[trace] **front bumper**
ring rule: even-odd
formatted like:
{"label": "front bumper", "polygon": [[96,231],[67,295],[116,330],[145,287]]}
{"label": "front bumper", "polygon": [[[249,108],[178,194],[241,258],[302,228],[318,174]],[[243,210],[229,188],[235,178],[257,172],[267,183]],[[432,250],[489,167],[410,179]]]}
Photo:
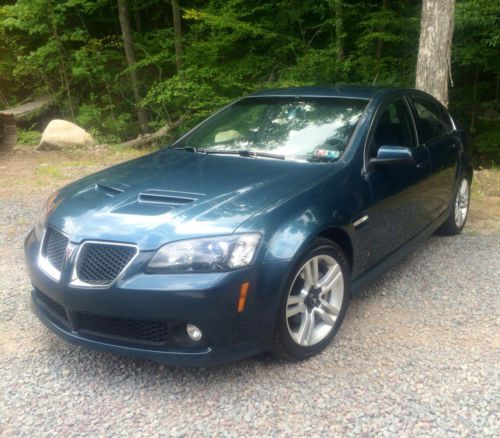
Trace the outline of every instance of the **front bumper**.
{"label": "front bumper", "polygon": [[[25,257],[29,275],[33,285],[32,296],[32,308],[42,322],[57,335],[70,342],[91,348],[181,366],[196,366],[215,365],[240,359],[268,350],[271,346],[273,331],[280,299],[281,284],[289,267],[289,261],[275,262],[227,273],[187,274],[144,274],[144,266],[152,255],[142,253],[119,279],[108,288],[82,288],[69,286],[70,265],[63,268],[60,281],[55,281],[43,272],[38,265],[39,243],[31,232],[25,241]],[[164,330],[165,336],[154,340],[131,336],[129,331],[124,337],[116,333],[121,324],[137,325],[143,334],[145,330]],[[186,323],[196,324],[203,332],[202,340],[197,344],[187,342],[183,335]],[[246,281],[250,283],[245,309],[241,314],[237,312],[241,284]],[[82,323],[89,320],[112,325],[113,330],[90,329]]]}

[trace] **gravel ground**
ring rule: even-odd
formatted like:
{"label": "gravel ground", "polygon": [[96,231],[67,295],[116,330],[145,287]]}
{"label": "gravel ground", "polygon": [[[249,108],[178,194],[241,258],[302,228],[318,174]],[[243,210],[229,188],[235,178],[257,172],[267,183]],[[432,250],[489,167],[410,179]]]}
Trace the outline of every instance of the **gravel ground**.
{"label": "gravel ground", "polygon": [[332,345],[321,355],[303,363],[286,363],[267,356],[246,360],[222,367],[201,369],[171,369],[158,364],[91,351],[67,344],[50,333],[29,311],[29,284],[23,265],[22,242],[40,202],[0,197],[0,275],[3,298],[0,303],[0,434],[4,436],[55,436],[248,435],[257,436],[280,435],[419,436],[500,436],[500,296],[500,233],[485,234],[472,229],[454,239],[433,237],[404,262],[352,301],[343,325]]}

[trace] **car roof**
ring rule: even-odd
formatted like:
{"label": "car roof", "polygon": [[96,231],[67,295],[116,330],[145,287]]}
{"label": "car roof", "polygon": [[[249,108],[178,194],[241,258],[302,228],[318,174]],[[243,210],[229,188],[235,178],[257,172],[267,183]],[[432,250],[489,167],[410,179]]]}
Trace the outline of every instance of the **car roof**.
{"label": "car roof", "polygon": [[396,91],[406,91],[406,89],[386,87],[341,85],[335,86],[309,86],[280,88],[263,90],[250,95],[250,97],[290,96],[313,97],[338,97],[349,98],[370,99],[376,95],[393,93]]}

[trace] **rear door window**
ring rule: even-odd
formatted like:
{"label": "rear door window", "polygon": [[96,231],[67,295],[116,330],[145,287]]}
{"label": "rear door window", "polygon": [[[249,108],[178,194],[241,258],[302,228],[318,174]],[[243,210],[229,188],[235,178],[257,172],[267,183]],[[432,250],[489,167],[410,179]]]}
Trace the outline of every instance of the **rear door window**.
{"label": "rear door window", "polygon": [[417,115],[418,121],[419,138],[421,143],[425,143],[436,138],[443,136],[453,129],[451,122],[443,110],[435,103],[429,100],[418,97],[414,97],[412,98]]}

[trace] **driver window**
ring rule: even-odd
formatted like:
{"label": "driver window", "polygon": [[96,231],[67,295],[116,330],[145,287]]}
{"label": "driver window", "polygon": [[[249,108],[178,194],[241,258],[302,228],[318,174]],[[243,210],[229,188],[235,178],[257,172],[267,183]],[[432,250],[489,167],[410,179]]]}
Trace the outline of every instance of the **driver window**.
{"label": "driver window", "polygon": [[261,121],[265,116],[268,109],[266,105],[255,105],[251,108],[246,105],[233,105],[230,118],[224,118],[222,113],[218,118],[219,123],[216,130],[196,130],[190,135],[189,139],[190,145],[195,145],[201,148],[217,146],[222,149],[234,149],[236,144],[238,148],[244,147],[247,143],[249,144],[258,133]]}
{"label": "driver window", "polygon": [[398,99],[389,104],[382,113],[378,121],[372,138],[371,145],[370,158],[376,156],[379,148],[382,146],[397,146],[414,147],[415,145],[412,123],[407,105],[403,99]]}

